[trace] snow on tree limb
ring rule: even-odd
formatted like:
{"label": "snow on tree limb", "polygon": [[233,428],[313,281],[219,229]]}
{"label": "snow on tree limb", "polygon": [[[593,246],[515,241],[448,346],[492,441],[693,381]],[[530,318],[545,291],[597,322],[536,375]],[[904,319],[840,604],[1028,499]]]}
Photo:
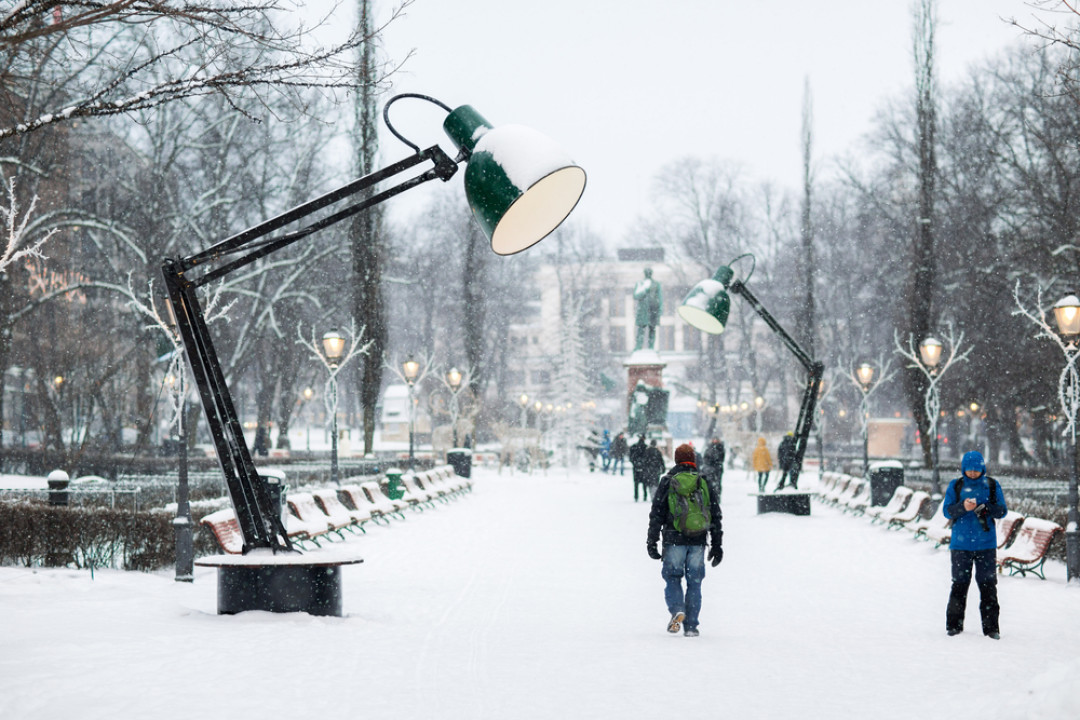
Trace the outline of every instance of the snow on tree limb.
{"label": "snow on tree limb", "polygon": [[[31,97],[33,86],[65,86],[63,106],[30,108],[29,119],[0,128],[0,139],[26,134],[72,119],[115,115],[153,108],[176,100],[215,93],[231,99],[247,93],[263,99],[267,92],[285,93],[291,88],[353,89],[360,86],[354,71],[354,51],[372,39],[388,24],[402,15],[413,0],[401,0],[390,12],[385,24],[366,34],[355,28],[343,41],[325,47],[317,44],[312,32],[327,24],[337,6],[311,27],[292,23],[297,11],[280,0],[211,6],[162,0],[118,0],[99,2],[24,0],[0,17],[0,49],[6,58],[0,65],[0,79],[13,96]],[[235,57],[252,58],[237,67]],[[109,46],[115,42],[122,48],[115,51]]]}
{"label": "snow on tree limb", "polygon": [[12,178],[3,180],[7,196],[7,205],[0,205],[0,218],[4,220],[5,235],[4,248],[0,256],[0,272],[4,272],[8,266],[21,260],[31,258],[46,259],[41,252],[42,246],[59,230],[55,228],[48,231],[43,237],[29,245],[25,244],[27,226],[32,215],[38,199],[36,195],[31,199],[29,207],[20,220],[19,215],[19,208],[15,190],[15,180]]}

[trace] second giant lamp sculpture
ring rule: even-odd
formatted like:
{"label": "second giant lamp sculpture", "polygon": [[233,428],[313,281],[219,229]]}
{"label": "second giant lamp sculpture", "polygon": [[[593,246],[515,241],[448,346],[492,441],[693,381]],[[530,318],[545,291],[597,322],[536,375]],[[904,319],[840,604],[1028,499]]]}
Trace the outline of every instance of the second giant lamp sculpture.
{"label": "second giant lamp sculpture", "polygon": [[[737,257],[728,265],[720,267],[711,278],[703,280],[691,289],[678,310],[679,316],[688,324],[708,334],[721,334],[727,325],[731,304],[730,293],[740,294],[796,357],[806,370],[808,380],[794,434],[796,444],[794,461],[786,479],[795,487],[801,470],[824,368],[823,364],[812,359],[778,323],[747,287],[744,280],[737,279],[731,265],[744,258],[755,259],[749,253]],[[754,270],[752,265],[747,281]]]}

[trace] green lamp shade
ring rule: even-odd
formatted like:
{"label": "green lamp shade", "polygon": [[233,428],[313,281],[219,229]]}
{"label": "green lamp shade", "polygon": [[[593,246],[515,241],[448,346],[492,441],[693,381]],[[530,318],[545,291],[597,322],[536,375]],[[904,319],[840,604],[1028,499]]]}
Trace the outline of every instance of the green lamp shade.
{"label": "green lamp shade", "polygon": [[678,313],[684,322],[704,332],[711,334],[721,334],[727,323],[730,310],[730,299],[724,284],[714,279],[707,279],[700,282],[692,288],[678,309]]}
{"label": "green lamp shade", "polygon": [[470,106],[462,106],[453,111],[444,122],[444,129],[459,148],[470,155],[464,178],[467,199],[476,219],[491,242],[492,250],[498,255],[511,255],[531,247],[556,229],[576,206],[585,188],[586,176],[584,170],[575,164],[556,143],[534,130],[518,125],[510,125],[494,128]]}

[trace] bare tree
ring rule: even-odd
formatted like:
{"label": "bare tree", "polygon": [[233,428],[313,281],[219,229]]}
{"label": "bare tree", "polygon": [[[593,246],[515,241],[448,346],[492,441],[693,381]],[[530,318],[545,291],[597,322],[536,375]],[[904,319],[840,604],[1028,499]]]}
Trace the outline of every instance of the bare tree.
{"label": "bare tree", "polygon": [[[100,117],[150,109],[181,99],[211,95],[221,95],[243,113],[241,99],[246,96],[268,103],[273,94],[290,97],[297,88],[352,89],[370,81],[354,72],[354,51],[379,31],[359,26],[342,41],[323,47],[312,34],[331,20],[337,5],[311,27],[295,20],[294,11],[282,0],[203,5],[172,1],[124,0],[84,3],[61,0],[23,0],[0,15],[0,84],[11,106],[22,110],[22,118],[0,125],[0,139],[35,132],[47,127],[86,117]],[[388,16],[392,22],[413,0],[402,0]],[[238,55],[248,59],[240,68],[233,61]]]}

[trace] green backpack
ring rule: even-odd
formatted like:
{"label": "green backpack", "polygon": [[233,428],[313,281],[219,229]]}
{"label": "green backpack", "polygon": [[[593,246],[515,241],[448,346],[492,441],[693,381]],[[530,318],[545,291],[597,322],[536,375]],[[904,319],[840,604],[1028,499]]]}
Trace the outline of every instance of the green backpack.
{"label": "green backpack", "polygon": [[684,471],[676,474],[671,478],[668,494],[668,506],[674,521],[674,526],[677,531],[690,536],[699,535],[707,531],[711,525],[709,491],[706,484],[697,473]]}

